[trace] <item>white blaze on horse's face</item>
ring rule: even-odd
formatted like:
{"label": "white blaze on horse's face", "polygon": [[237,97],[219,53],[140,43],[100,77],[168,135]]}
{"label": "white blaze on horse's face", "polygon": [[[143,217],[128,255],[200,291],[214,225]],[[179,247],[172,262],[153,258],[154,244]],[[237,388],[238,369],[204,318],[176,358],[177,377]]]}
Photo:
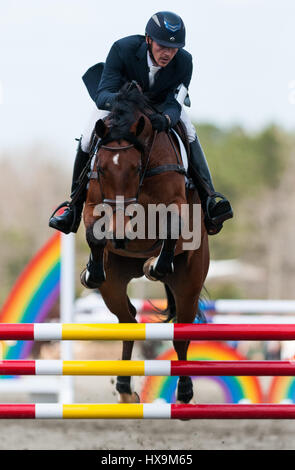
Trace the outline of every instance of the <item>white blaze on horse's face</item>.
{"label": "white blaze on horse's face", "polygon": [[119,153],[117,154],[113,157],[113,161],[115,165],[119,165]]}

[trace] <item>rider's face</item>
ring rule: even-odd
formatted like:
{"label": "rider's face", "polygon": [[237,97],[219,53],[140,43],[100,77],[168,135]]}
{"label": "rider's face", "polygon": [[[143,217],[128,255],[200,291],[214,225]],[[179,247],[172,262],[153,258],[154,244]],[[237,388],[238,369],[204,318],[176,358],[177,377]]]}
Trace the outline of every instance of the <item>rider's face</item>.
{"label": "rider's face", "polygon": [[151,38],[147,38],[147,42],[152,45],[151,46],[152,52],[155,59],[158,65],[165,68],[174,57],[178,51],[178,48],[166,47],[159,44],[154,41],[151,40]]}

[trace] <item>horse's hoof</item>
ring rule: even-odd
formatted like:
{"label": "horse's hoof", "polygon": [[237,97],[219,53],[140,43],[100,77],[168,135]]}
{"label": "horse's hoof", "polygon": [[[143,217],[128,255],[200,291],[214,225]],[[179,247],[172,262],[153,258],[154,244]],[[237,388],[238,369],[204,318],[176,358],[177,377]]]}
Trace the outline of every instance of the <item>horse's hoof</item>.
{"label": "horse's hoof", "polygon": [[144,263],[143,268],[143,272],[147,279],[148,279],[152,281],[157,281],[158,279],[151,274],[154,263],[155,265],[156,257],[151,257]]}
{"label": "horse's hoof", "polygon": [[138,394],[135,392],[134,392],[130,394],[128,393],[123,393],[119,394],[119,398],[118,403],[140,403],[140,399]]}
{"label": "horse's hoof", "polygon": [[175,404],[196,404],[196,401],[193,399],[188,402],[179,400],[176,400]]}
{"label": "horse's hoof", "polygon": [[80,277],[80,281],[82,285],[86,288],[91,289],[96,289],[100,287],[102,283],[105,279],[93,281],[92,279],[91,281],[91,276],[87,268],[86,268],[81,272]]}
{"label": "horse's hoof", "polygon": [[163,280],[163,279],[166,275],[167,274],[161,273],[155,269],[154,268],[157,259],[156,257],[152,257],[145,262],[143,267],[143,271],[148,280],[156,281]]}

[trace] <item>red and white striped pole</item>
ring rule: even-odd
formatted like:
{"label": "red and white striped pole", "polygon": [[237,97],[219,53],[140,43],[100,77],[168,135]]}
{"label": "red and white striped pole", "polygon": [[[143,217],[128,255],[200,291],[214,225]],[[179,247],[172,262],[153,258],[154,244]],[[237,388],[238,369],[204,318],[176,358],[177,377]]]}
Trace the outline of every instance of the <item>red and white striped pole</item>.
{"label": "red and white striped pole", "polygon": [[142,376],[295,376],[295,361],[249,361],[245,360],[235,361],[171,361],[167,360],[127,361],[122,360],[116,361],[105,361],[101,360],[83,361],[41,360],[5,360],[0,362],[0,375],[64,375],[68,376],[77,375],[89,375],[105,376],[109,375]]}
{"label": "red and white striped pole", "polygon": [[198,405],[188,404],[63,404],[0,404],[0,419],[295,419],[295,405],[275,404],[259,404],[255,405],[239,404],[202,404]]}
{"label": "red and white striped pole", "polygon": [[149,323],[151,324],[135,323],[128,324],[123,323],[119,324],[86,324],[67,323],[59,324],[47,323],[39,324],[0,324],[0,340],[34,340],[38,341],[49,340],[180,340],[270,340],[295,340],[295,324],[179,324]]}

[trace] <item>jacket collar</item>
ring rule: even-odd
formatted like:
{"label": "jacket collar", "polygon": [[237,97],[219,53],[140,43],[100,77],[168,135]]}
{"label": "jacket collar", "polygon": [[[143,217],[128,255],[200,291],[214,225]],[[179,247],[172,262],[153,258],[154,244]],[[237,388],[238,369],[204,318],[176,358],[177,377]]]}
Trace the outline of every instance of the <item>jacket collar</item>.
{"label": "jacket collar", "polygon": [[146,58],[147,50],[147,45],[145,41],[144,40],[138,49],[136,53],[136,57],[141,60],[144,58]]}
{"label": "jacket collar", "polygon": [[144,41],[140,46],[136,52],[136,56],[139,61],[140,67],[139,65],[139,70],[138,70],[145,90],[149,90],[149,80],[148,76],[149,72],[149,68],[147,62],[147,45]]}

